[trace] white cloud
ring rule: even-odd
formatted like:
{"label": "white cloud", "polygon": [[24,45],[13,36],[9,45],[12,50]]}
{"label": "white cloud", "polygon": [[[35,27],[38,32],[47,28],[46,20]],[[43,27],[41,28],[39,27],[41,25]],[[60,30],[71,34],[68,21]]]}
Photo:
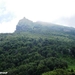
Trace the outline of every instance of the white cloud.
{"label": "white cloud", "polygon": [[9,22],[6,22],[0,23],[0,33],[11,33],[15,31],[17,23],[18,23],[18,20],[16,19],[13,20]]}
{"label": "white cloud", "polygon": [[[75,10],[74,12],[75,6],[75,0],[0,0],[0,14],[4,14],[6,10],[6,12],[10,12],[13,14],[10,14],[14,16],[12,17],[11,18],[10,22],[5,22],[5,20],[2,21],[4,21],[1,25],[0,23],[0,28],[5,27],[5,25],[8,26],[8,30],[11,31],[9,30],[14,30],[13,24],[15,26],[14,24],[17,24],[18,20],[24,17],[24,16],[29,19],[33,21],[37,21],[38,20],[47,22],[51,22],[61,17],[70,17],[74,15],[75,15]],[[15,20],[15,23],[13,23],[14,21],[13,20]],[[5,31],[6,33],[6,28]],[[2,8],[3,6],[3,10]],[[12,24],[11,22],[12,21]]]}
{"label": "white cloud", "polygon": [[67,17],[69,18],[65,17],[59,18],[58,20],[54,21],[54,23],[59,24],[66,25],[64,26],[74,27],[75,29],[75,16],[70,16],[72,17]]}
{"label": "white cloud", "polygon": [[8,10],[9,10],[15,13],[17,17],[21,17],[25,16],[35,21],[38,20],[52,21],[53,20],[58,18],[62,16],[66,16],[64,17],[70,16],[74,14],[75,14],[74,8],[75,6],[75,0],[5,0],[7,1],[7,5],[6,5]]}

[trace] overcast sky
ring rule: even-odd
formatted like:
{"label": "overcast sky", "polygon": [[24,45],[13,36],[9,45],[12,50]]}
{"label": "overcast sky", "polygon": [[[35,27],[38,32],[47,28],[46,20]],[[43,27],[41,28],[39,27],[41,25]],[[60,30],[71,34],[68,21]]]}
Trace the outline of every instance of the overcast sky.
{"label": "overcast sky", "polygon": [[[0,0],[0,33],[5,32],[14,32],[14,31],[19,20],[23,18],[24,17],[28,18],[30,20],[35,21],[33,22],[38,21],[51,22],[59,24],[69,25],[72,26],[68,23],[69,20],[70,22],[71,17],[75,22],[74,18],[75,20],[74,15],[75,17],[75,0]],[[66,22],[62,21],[60,20],[63,20],[68,21]]]}

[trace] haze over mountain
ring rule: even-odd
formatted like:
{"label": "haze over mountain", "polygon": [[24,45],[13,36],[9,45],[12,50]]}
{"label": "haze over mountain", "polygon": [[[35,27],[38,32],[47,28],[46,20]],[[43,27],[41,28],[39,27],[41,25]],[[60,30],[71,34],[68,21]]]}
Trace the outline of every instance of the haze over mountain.
{"label": "haze over mountain", "polygon": [[75,29],[75,15],[73,16],[67,17],[63,17],[58,19],[55,21],[54,22],[54,23],[59,24],[61,24],[65,26],[74,27]]}

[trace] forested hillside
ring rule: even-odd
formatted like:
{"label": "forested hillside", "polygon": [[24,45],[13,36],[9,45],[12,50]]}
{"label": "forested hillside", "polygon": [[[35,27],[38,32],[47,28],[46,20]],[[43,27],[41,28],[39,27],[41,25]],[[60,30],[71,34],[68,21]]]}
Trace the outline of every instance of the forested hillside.
{"label": "forested hillside", "polygon": [[[17,26],[16,27],[16,31],[13,32],[15,33],[12,33],[0,34],[0,70],[1,72],[6,71],[8,72],[8,75],[58,75],[75,75],[74,71],[75,69],[75,28],[73,28],[57,25],[49,23],[39,22],[33,22],[25,18],[24,18],[19,21]],[[63,72],[64,74],[61,73]]]}

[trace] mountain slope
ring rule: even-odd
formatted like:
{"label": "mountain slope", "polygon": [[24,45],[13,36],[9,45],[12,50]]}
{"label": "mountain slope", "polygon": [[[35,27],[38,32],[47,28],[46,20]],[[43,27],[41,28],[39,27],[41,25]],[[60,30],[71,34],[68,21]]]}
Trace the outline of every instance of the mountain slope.
{"label": "mountain slope", "polygon": [[20,20],[16,28],[16,31],[14,33],[10,34],[0,34],[0,71],[7,71],[8,73],[8,75],[43,75],[41,74],[50,71],[49,73],[54,70],[57,69],[71,69],[71,66],[75,71],[75,30],[74,28],[64,27],[66,26],[61,26],[53,24],[41,22],[33,22],[25,18],[24,18]]}

